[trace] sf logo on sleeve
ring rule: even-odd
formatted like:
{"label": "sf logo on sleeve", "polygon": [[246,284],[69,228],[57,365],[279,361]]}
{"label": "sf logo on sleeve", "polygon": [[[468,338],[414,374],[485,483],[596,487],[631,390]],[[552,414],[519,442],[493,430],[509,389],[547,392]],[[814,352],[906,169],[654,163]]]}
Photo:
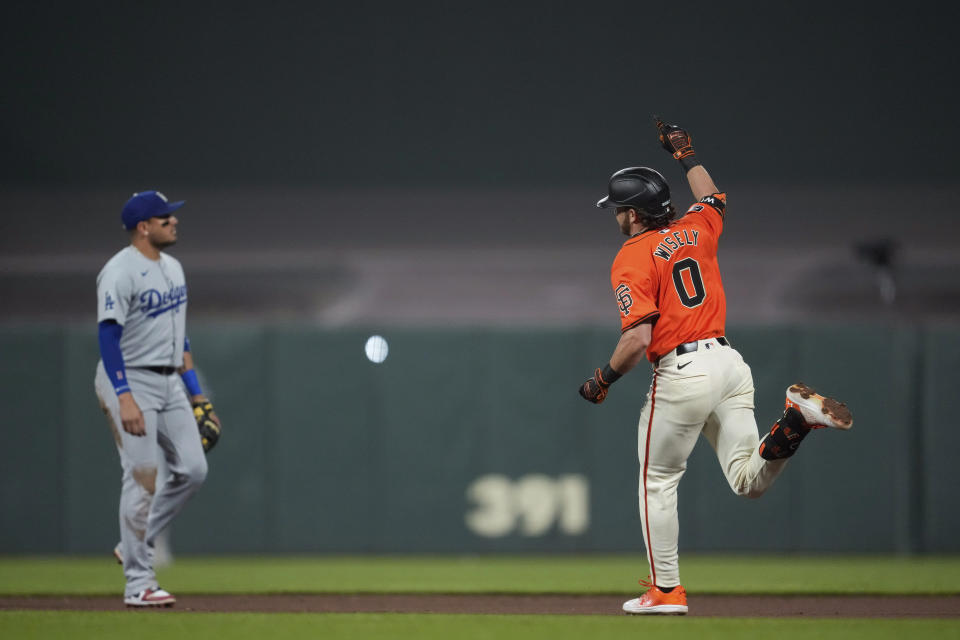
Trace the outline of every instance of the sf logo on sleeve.
{"label": "sf logo on sleeve", "polygon": [[625,284],[621,283],[617,288],[615,293],[620,310],[623,316],[630,316],[629,308],[633,305],[633,301],[629,287]]}

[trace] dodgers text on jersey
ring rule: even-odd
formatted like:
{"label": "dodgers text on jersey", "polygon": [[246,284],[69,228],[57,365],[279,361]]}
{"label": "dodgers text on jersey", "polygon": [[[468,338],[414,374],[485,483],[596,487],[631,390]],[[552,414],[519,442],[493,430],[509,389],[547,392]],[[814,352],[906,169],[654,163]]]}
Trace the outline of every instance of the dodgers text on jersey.
{"label": "dodgers text on jersey", "polygon": [[140,311],[150,317],[155,317],[167,311],[174,310],[179,311],[179,307],[187,301],[187,288],[185,284],[184,285],[176,286],[165,292],[161,292],[155,289],[149,289],[140,294]]}

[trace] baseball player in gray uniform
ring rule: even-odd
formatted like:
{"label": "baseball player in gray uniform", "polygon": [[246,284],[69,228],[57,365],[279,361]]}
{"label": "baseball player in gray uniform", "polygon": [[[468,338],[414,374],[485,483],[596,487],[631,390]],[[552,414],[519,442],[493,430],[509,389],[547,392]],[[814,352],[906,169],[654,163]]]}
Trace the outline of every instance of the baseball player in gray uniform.
{"label": "baseball player in gray uniform", "polygon": [[[219,421],[199,387],[185,332],[187,289],[183,269],[178,261],[161,250],[177,241],[177,218],[172,214],[185,203],[169,201],[155,190],[135,194],[124,206],[121,217],[132,243],[110,258],[97,277],[99,340],[101,356],[95,375],[95,390],[113,432],[123,472],[119,512],[121,552],[126,583],[124,601],[129,607],[172,606],[176,598],[156,584],[152,546],[159,532],[163,531],[204,481],[208,470],[204,450],[209,444],[198,430],[199,412],[207,415],[219,436]],[[161,485],[157,486],[158,457],[162,453],[169,471]]]}

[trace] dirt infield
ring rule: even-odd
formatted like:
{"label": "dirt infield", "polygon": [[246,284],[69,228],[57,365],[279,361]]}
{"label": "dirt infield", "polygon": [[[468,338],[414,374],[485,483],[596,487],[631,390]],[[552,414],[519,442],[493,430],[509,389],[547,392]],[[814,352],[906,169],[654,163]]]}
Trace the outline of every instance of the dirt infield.
{"label": "dirt infield", "polygon": [[[343,613],[357,612],[396,613],[527,614],[622,615],[621,606],[624,598],[616,596],[535,595],[375,595],[310,594],[306,595],[181,595],[174,608],[155,610],[169,612],[288,612]],[[703,596],[689,597],[690,615],[721,617],[855,617],[872,618],[895,617],[960,618],[960,596]],[[60,596],[56,597],[0,597],[0,610],[89,610],[96,611],[125,610],[121,597]]]}

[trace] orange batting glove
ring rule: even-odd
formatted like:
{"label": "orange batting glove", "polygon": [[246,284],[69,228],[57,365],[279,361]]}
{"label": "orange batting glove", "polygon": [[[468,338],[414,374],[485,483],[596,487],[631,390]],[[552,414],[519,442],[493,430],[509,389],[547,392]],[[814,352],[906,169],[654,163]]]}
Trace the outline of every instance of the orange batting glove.
{"label": "orange batting glove", "polygon": [[658,138],[663,148],[679,161],[686,171],[700,164],[692,146],[692,138],[687,131],[678,126],[667,124],[658,117],[654,116],[658,134]]}
{"label": "orange batting glove", "polygon": [[579,390],[580,395],[585,399],[595,404],[600,404],[605,400],[610,385],[622,376],[611,368],[608,363],[602,370],[599,368],[595,369],[594,375],[582,384]]}

